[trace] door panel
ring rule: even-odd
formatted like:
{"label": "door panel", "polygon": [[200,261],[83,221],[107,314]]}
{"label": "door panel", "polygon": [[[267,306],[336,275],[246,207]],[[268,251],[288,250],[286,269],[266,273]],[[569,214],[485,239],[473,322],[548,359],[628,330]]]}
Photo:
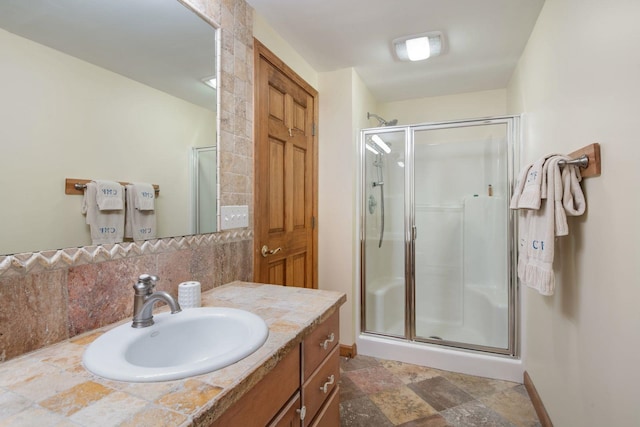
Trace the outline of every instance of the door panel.
{"label": "door panel", "polygon": [[304,228],[306,224],[306,205],[305,200],[307,199],[306,188],[306,178],[305,174],[306,166],[306,150],[295,147],[293,155],[293,229],[299,229]]}
{"label": "door panel", "polygon": [[316,287],[316,262],[317,233],[314,229],[314,218],[317,211],[317,197],[313,187],[317,182],[316,175],[317,137],[312,133],[317,115],[317,93],[260,44],[256,41],[255,152],[255,166],[254,281],[292,286]]}
{"label": "door panel", "polygon": [[285,285],[285,277],[286,265],[285,260],[280,260],[278,261],[274,261],[269,263],[268,268],[268,278],[267,282],[272,284]]}
{"label": "door panel", "polygon": [[284,101],[285,95],[279,90],[273,86],[269,86],[269,104],[268,102],[269,109],[269,113],[270,117],[280,121],[284,122],[285,113],[284,110]]}
{"label": "door panel", "polygon": [[285,143],[274,139],[269,139],[269,149],[269,207],[268,211],[269,225],[269,233],[283,232],[285,228],[285,205],[284,184],[285,178],[284,174],[285,156]]}

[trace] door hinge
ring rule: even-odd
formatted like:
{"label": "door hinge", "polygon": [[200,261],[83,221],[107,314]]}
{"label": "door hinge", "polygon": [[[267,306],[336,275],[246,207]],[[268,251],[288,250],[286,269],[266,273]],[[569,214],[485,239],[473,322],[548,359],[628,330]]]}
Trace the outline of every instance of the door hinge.
{"label": "door hinge", "polygon": [[316,134],[316,125],[314,122],[312,125],[312,136],[315,136]]}
{"label": "door hinge", "polygon": [[311,228],[314,229],[315,229],[316,225],[316,217],[314,216],[312,216],[311,221]]}

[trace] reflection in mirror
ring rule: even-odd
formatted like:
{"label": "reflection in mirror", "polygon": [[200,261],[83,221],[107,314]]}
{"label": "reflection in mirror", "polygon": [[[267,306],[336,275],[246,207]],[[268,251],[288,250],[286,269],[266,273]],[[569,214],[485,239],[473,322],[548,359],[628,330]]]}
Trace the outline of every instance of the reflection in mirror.
{"label": "reflection in mirror", "polygon": [[216,202],[217,198],[216,177],[217,166],[216,159],[216,146],[208,147],[194,147],[192,154],[192,179],[194,196],[192,209],[194,213],[193,225],[194,224],[193,234],[209,233],[216,230],[217,217],[216,212]]}
{"label": "reflection in mirror", "polygon": [[[0,49],[3,58],[0,70],[0,139],[3,149],[0,158],[0,255],[91,245],[89,228],[81,212],[82,196],[65,195],[65,178],[98,179],[156,184],[161,188],[156,203],[158,237],[182,236],[194,232],[190,167],[192,148],[216,145],[217,90],[203,83],[204,79],[217,76],[216,29],[177,0],[93,0],[1,0],[0,5]],[[215,231],[215,190],[207,203],[214,203],[207,231]],[[208,187],[216,190],[217,167],[210,173]]]}

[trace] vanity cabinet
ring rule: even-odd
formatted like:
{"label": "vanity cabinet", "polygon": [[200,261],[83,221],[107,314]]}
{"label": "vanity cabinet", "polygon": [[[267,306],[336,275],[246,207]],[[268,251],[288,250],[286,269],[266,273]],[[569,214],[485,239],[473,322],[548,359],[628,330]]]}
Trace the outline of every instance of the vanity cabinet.
{"label": "vanity cabinet", "polygon": [[339,313],[337,311],[312,331],[300,344],[295,346],[270,372],[237,402],[225,411],[210,427],[250,426],[261,427],[336,427],[340,426],[339,409],[339,389],[338,385],[340,372],[339,363]]}

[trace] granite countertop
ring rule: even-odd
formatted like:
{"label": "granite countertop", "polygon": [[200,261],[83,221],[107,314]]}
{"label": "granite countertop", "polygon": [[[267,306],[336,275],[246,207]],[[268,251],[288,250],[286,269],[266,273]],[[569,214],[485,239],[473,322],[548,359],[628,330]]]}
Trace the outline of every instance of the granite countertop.
{"label": "granite countertop", "polygon": [[325,320],[346,301],[345,293],[242,282],[233,282],[202,294],[202,306],[234,307],[250,311],[262,317],[269,326],[269,337],[263,346],[250,356],[228,367],[206,374],[180,380],[154,383],[132,383],[107,380],[93,374],[84,368],[81,361],[85,348],[100,335],[118,324],[111,325],[0,364],[0,426],[118,426],[206,426],[246,393],[319,323]]}

